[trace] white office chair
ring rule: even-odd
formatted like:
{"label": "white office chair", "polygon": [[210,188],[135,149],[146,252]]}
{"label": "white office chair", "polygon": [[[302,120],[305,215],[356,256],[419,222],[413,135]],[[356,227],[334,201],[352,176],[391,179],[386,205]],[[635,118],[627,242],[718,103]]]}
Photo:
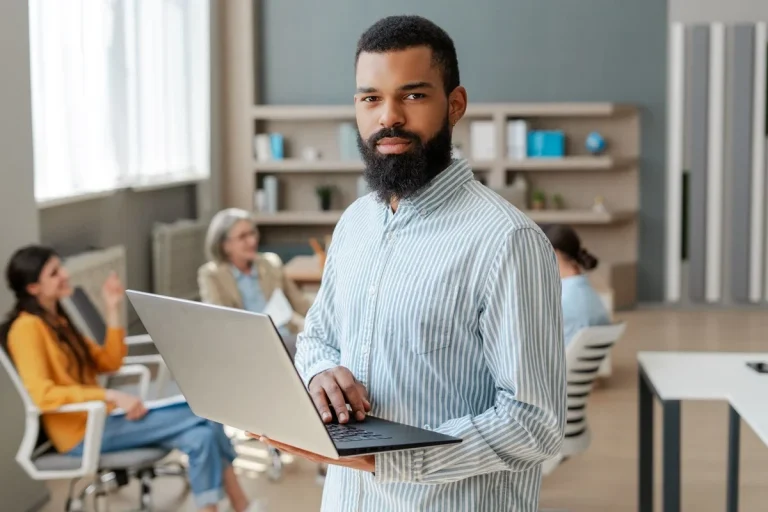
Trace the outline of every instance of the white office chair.
{"label": "white office chair", "polygon": [[[82,511],[87,496],[94,495],[98,498],[105,498],[107,491],[127,484],[131,475],[141,479],[140,496],[141,510],[151,510],[150,482],[157,475],[184,476],[186,471],[180,466],[156,467],[159,461],[167,456],[172,450],[158,447],[151,447],[119,451],[104,454],[100,453],[103,433],[106,417],[106,403],[95,401],[65,405],[53,411],[46,411],[46,414],[65,414],[75,412],[88,412],[82,457],[57,453],[47,438],[41,424],[42,411],[34,404],[9,357],[4,350],[0,349],[0,364],[9,376],[20,397],[25,410],[25,431],[15,459],[31,479],[41,481],[67,479],[72,479],[65,511]],[[122,367],[116,374],[125,375],[138,375],[142,381],[139,388],[145,392],[141,399],[146,399],[150,375],[147,367],[134,365]],[[74,484],[83,477],[93,477],[93,481],[77,497],[73,497]]]}
{"label": "white office chair", "polygon": [[587,402],[599,369],[611,349],[624,333],[627,324],[623,322],[613,325],[589,327],[577,332],[566,349],[567,395],[567,419],[563,445],[559,454],[543,463],[542,474],[548,475],[567,458],[587,450],[591,442],[591,433],[587,420]]}
{"label": "white office chair", "polygon": [[[86,336],[99,343],[103,343],[107,329],[106,323],[92,300],[82,287],[76,287],[72,296],[66,298],[61,301],[62,306],[78,329]],[[126,356],[123,360],[123,365],[142,365],[146,367],[156,367],[156,374],[154,391],[149,398],[161,398],[170,379],[170,374],[161,355],[157,354]],[[149,335],[126,336],[125,343],[128,345],[153,344]],[[107,379],[103,377],[99,380],[102,386],[107,386]],[[148,388],[143,391],[145,397],[149,396]]]}

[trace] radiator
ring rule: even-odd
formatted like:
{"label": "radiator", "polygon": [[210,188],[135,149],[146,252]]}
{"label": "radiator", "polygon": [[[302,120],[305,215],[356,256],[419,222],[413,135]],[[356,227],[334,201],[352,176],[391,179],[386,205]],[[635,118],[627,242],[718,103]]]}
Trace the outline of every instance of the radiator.
{"label": "radiator", "polygon": [[[112,271],[116,272],[125,287],[127,269],[126,260],[125,246],[119,245],[100,250],[93,250],[65,258],[64,265],[70,276],[70,282],[73,288],[79,286],[84,290],[104,317],[105,311],[101,290],[104,282]],[[121,314],[121,323],[125,326],[127,306],[124,302]]]}
{"label": "radiator", "polygon": [[170,224],[156,224],[153,230],[153,288],[155,293],[162,295],[192,300],[197,300],[199,296],[197,277],[198,268],[205,263],[204,241],[208,224],[202,222],[189,220],[181,220]]}

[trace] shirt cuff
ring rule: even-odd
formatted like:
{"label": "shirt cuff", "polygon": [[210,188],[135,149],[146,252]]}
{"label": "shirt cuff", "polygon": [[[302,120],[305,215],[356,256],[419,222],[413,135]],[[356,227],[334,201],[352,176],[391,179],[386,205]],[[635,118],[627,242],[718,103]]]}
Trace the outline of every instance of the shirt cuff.
{"label": "shirt cuff", "polygon": [[425,449],[418,449],[416,450],[407,450],[377,454],[375,456],[375,482],[380,483],[409,482],[417,482],[421,480]]}
{"label": "shirt cuff", "polygon": [[312,366],[309,369],[303,376],[304,384],[308,388],[311,380],[318,374],[338,366],[338,363],[332,361],[324,360],[316,363]]}

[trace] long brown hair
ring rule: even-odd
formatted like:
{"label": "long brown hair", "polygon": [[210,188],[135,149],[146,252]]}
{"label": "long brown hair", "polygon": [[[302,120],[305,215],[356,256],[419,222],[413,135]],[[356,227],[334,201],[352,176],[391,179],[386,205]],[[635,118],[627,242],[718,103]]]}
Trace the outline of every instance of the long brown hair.
{"label": "long brown hair", "polygon": [[54,257],[59,255],[51,248],[38,245],[29,245],[18,250],[13,254],[6,268],[6,278],[8,286],[13,292],[16,298],[16,302],[13,308],[8,314],[6,320],[0,327],[0,342],[3,348],[8,352],[8,335],[14,321],[24,312],[37,316],[54,332],[59,342],[66,347],[73,356],[77,365],[81,382],[85,382],[85,373],[87,369],[95,374],[96,366],[83,336],[69,318],[60,303],[57,303],[57,314],[67,320],[64,326],[40,305],[37,299],[28,292],[28,286],[38,282],[44,266]]}
{"label": "long brown hair", "polygon": [[550,241],[554,249],[558,250],[586,270],[591,270],[598,266],[598,259],[583,247],[579,238],[575,231],[571,226],[558,224],[552,224],[543,227],[543,231]]}

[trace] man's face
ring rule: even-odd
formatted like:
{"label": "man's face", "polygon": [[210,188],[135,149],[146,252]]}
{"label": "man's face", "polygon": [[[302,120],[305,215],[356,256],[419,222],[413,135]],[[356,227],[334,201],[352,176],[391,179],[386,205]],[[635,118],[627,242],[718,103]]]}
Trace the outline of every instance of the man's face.
{"label": "man's face", "polygon": [[450,163],[452,126],[459,120],[466,107],[466,92],[459,86],[449,97],[445,94],[441,70],[433,65],[431,48],[417,47],[411,49],[382,53],[361,53],[357,62],[355,104],[358,129],[358,146],[366,166],[365,177],[370,188],[384,201],[408,197],[419,190],[444,169]]}

